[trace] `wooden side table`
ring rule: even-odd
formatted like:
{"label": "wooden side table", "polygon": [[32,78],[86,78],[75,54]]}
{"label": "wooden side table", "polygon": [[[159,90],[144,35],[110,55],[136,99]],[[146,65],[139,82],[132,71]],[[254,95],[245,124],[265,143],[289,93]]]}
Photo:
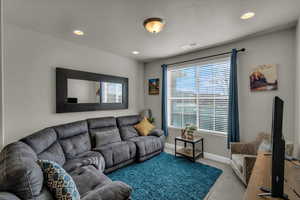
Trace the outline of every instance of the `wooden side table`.
{"label": "wooden side table", "polygon": [[[272,176],[272,156],[267,152],[258,152],[257,158],[251,174],[251,177],[249,182],[244,196],[244,200],[282,200],[282,198],[277,198],[273,197],[263,198],[257,195],[263,192],[260,189],[262,186],[271,188]],[[300,172],[300,163],[297,161],[292,161],[292,162],[285,160],[285,167],[284,180],[285,178],[284,187],[284,192],[288,195],[290,200],[300,200],[300,180],[299,176]]]}
{"label": "wooden side table", "polygon": [[[200,136],[196,137],[192,138],[194,139],[189,139],[180,137],[176,137],[175,140],[175,156],[180,155],[185,157],[195,162],[196,159],[201,156],[203,159],[204,155],[204,148],[203,137],[199,137]],[[183,142],[185,147],[177,149],[177,142]],[[201,142],[201,149],[197,149],[196,146],[196,145],[200,144]],[[187,143],[190,144],[191,144],[192,148],[187,147]]]}

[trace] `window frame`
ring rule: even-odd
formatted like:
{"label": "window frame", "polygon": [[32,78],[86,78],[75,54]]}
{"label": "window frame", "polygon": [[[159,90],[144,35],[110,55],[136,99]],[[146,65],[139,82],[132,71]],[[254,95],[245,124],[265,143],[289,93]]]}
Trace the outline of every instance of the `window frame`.
{"label": "window frame", "polygon": [[[170,101],[172,100],[170,96],[171,90],[170,91],[171,85],[170,72],[173,71],[187,68],[195,66],[202,66],[214,63],[225,61],[229,61],[230,64],[230,56],[225,56],[221,57],[213,59],[208,59],[203,61],[197,62],[192,62],[185,64],[179,64],[168,67],[167,72],[167,99],[168,119],[168,128],[177,129],[182,129],[171,125],[171,103]],[[203,129],[199,129],[199,106],[197,106],[196,118],[197,124],[197,131],[202,133],[206,133],[212,135],[218,135],[227,137],[228,134],[226,130],[226,132],[222,132],[213,130]],[[196,105],[200,105],[198,103],[199,97],[198,99],[197,96],[195,98],[191,97],[188,98],[190,98],[197,101]],[[228,95],[228,102],[229,100],[229,93]]]}

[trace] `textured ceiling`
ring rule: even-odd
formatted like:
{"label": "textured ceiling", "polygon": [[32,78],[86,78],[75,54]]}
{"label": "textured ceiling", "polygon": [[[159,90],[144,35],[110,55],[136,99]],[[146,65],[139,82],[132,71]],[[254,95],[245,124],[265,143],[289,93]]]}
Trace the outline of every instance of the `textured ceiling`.
{"label": "textured ceiling", "polygon": [[[283,26],[295,22],[298,18],[300,14],[300,0],[187,0],[4,0],[4,22],[13,24],[77,43],[111,52],[120,55],[134,58],[143,61],[147,61],[164,57],[167,57],[187,52],[181,46],[192,43],[197,43],[195,50],[214,45],[230,41],[256,33],[268,30],[278,26]],[[144,30],[142,24],[143,20],[149,17],[163,17],[166,21],[166,25],[164,30],[157,35],[152,35]],[[244,21],[240,19],[241,14],[247,11],[254,11],[256,14],[255,18]],[[82,37],[77,37],[72,34],[73,29],[82,29],[86,34]],[[135,50],[140,51],[140,55],[132,55],[131,52]]]}

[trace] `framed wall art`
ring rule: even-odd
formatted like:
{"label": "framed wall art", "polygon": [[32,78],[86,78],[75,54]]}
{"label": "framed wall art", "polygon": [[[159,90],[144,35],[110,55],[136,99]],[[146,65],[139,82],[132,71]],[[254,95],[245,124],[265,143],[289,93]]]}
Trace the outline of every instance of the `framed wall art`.
{"label": "framed wall art", "polygon": [[278,88],[278,82],[277,65],[273,64],[268,64],[264,65],[261,65],[254,67],[251,71],[249,79],[250,79],[250,87],[251,91],[268,91],[277,90]]}
{"label": "framed wall art", "polygon": [[157,78],[153,79],[149,79],[149,84],[148,82],[149,86],[148,86],[149,88],[149,95],[159,95],[159,79]]}

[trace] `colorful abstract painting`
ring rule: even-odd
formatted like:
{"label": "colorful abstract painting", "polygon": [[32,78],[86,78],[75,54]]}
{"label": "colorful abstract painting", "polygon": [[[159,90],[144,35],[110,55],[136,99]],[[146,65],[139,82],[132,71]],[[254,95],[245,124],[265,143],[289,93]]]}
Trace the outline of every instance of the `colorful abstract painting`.
{"label": "colorful abstract painting", "polygon": [[157,78],[155,79],[149,79],[149,95],[159,95],[159,79]]}

